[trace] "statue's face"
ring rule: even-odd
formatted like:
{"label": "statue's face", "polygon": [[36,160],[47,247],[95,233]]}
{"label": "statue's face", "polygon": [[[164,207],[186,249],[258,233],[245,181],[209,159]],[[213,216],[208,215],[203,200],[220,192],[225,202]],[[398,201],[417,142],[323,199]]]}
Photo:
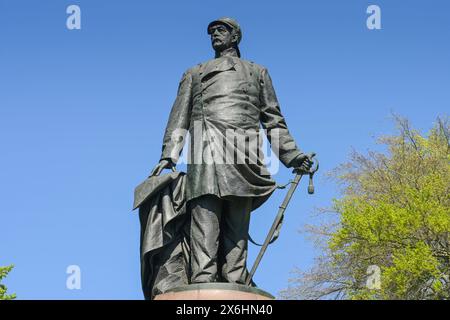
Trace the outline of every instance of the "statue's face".
{"label": "statue's face", "polygon": [[222,51],[229,48],[233,47],[235,44],[237,36],[232,30],[223,24],[218,24],[210,27],[210,33],[212,46],[215,51]]}

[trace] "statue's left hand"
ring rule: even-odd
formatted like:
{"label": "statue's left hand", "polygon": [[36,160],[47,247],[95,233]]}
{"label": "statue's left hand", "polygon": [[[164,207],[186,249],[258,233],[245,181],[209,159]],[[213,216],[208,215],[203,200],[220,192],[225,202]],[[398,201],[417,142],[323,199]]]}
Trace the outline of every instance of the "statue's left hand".
{"label": "statue's left hand", "polygon": [[294,167],[294,171],[305,173],[308,173],[311,169],[312,165],[314,164],[314,160],[311,158],[313,158],[315,154],[307,154],[301,153],[295,158],[294,159],[290,164],[291,167]]}

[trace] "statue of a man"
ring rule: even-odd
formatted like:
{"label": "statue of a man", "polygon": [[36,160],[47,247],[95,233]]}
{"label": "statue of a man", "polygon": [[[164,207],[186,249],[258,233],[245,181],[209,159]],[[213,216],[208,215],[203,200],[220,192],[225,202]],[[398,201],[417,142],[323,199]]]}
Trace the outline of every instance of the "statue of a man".
{"label": "statue of a man", "polygon": [[190,139],[190,158],[188,162],[186,180],[186,197],[191,216],[190,237],[191,283],[226,282],[245,284],[248,274],[246,265],[248,232],[251,211],[262,203],[275,190],[276,185],[265,166],[260,142],[244,149],[236,161],[234,152],[231,157],[234,161],[222,161],[225,154],[231,146],[238,149],[244,145],[236,140],[247,142],[253,139],[260,126],[264,129],[273,150],[284,165],[298,170],[309,171],[313,160],[299,150],[289,132],[284,118],[281,113],[277,99],[267,69],[257,64],[241,59],[238,45],[242,37],[241,28],[235,20],[227,17],[212,21],[207,28],[215,54],[215,58],[185,71],[180,83],[176,100],[172,108],[163,140],[162,156],[159,163],[153,170],[151,175],[159,175],[163,169],[174,167],[178,160],[183,147],[185,134],[189,131]]}

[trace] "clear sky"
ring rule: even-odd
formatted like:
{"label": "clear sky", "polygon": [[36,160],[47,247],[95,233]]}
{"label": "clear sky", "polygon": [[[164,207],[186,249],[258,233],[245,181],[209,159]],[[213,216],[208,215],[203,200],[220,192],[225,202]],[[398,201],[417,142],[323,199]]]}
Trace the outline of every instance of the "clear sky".
{"label": "clear sky", "polygon": [[[134,187],[144,179],[159,159],[162,137],[181,75],[187,68],[214,57],[205,27],[211,20],[226,15],[234,17],[240,22],[243,32],[241,47],[242,57],[268,67],[290,130],[304,152],[316,151],[321,161],[321,171],[316,178],[316,195],[307,196],[305,181],[299,188],[288,209],[280,239],[267,252],[255,277],[260,287],[274,294],[287,286],[291,271],[295,266],[307,269],[316,253],[312,245],[298,230],[309,221],[315,206],[327,206],[338,194],[336,186],[325,179],[324,174],[346,160],[352,148],[361,151],[377,147],[373,137],[394,132],[391,111],[408,117],[418,129],[428,130],[438,115],[448,114],[450,97],[450,2],[446,0],[422,1],[345,0],[275,1],[226,1],[48,0],[42,1],[0,0],[0,265],[16,264],[5,284],[22,299],[142,299],[139,266],[139,225],[137,213],[131,211]],[[265,205],[254,213],[250,229],[253,237],[262,242],[286,191],[278,191]],[[66,25],[66,8],[73,3],[81,7],[81,30],[67,30]],[[81,290],[67,290],[66,285],[66,267],[77,264],[81,269]],[[382,30],[370,30],[366,27],[367,7],[371,4],[380,5]],[[274,179],[284,184],[293,174],[282,167]],[[257,248],[250,246],[250,262],[256,256]]]}

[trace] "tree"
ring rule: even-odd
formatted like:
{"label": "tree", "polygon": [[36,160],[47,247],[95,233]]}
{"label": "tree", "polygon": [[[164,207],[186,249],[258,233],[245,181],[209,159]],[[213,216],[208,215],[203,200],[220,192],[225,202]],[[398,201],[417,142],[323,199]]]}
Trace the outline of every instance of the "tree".
{"label": "tree", "polygon": [[[281,292],[281,297],[290,299],[450,299],[450,293],[450,147],[448,119],[439,119],[426,137],[410,127],[408,120],[397,117],[398,135],[382,137],[379,141],[388,148],[385,153],[369,151],[366,156],[353,151],[349,162],[338,167],[329,176],[341,186],[342,193],[340,199],[334,199],[330,209],[320,209],[319,216],[327,215],[324,222],[307,226],[306,231],[323,251],[309,271],[296,270],[289,288]],[[369,282],[379,276],[379,287]]]}
{"label": "tree", "polygon": [[0,268],[0,300],[11,300],[16,298],[16,294],[9,294],[11,295],[6,294],[7,290],[6,286],[3,284],[1,282],[8,274],[12,269],[13,269],[14,265],[8,265],[10,266],[0,267]]}

